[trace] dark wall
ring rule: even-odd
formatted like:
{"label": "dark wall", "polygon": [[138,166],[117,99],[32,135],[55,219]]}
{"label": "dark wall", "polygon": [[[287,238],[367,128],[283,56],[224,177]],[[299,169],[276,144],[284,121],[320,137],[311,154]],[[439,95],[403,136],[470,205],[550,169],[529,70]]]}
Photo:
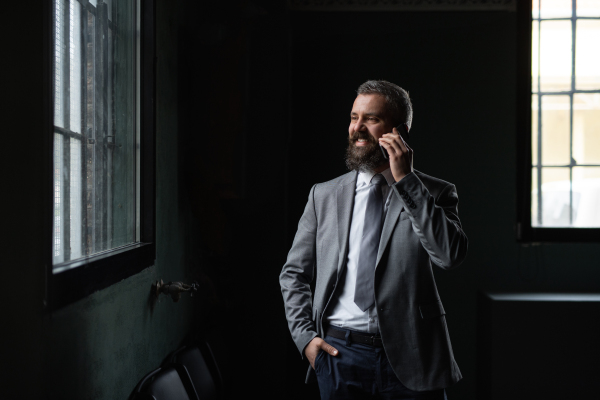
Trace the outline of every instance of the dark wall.
{"label": "dark wall", "polygon": [[[44,140],[44,127],[53,122],[45,118],[42,90],[50,85],[44,78],[42,43],[48,39],[44,29],[42,9],[17,4],[1,17],[4,36],[19,34],[19,41],[10,41],[5,55],[14,62],[4,64],[3,71],[9,77],[3,92],[3,116],[8,117],[6,128],[14,132],[1,148],[3,171],[16,171],[6,176],[12,194],[3,198],[5,217],[0,256],[8,286],[1,292],[6,324],[2,334],[2,377],[8,377],[2,398],[125,399],[139,380],[189,337],[207,338],[213,346],[232,396],[244,397],[249,391],[267,393],[262,397],[284,398],[285,370],[280,365],[287,335],[277,277],[285,256],[285,221],[286,149],[289,137],[289,28],[283,5],[257,5],[244,1],[230,2],[156,1],[156,265],[52,313],[43,309],[46,282],[44,259],[50,245],[45,243],[43,222],[51,208],[40,200],[51,188],[49,164],[51,140]],[[158,279],[200,283],[199,293],[193,297],[185,296],[176,304],[166,297],[151,308],[150,285]],[[28,16],[25,22],[14,15]]]}
{"label": "dark wall", "polygon": [[[52,312],[44,309],[43,302],[47,283],[45,257],[48,247],[45,243],[44,222],[51,208],[41,200],[51,187],[51,172],[48,168],[51,142],[44,139],[45,127],[52,119],[45,120],[42,92],[50,83],[44,80],[43,44],[45,39],[42,8],[16,3],[1,17],[4,36],[19,37],[7,46],[5,57],[14,61],[3,65],[3,74],[10,77],[3,88],[2,111],[6,129],[14,132],[0,148],[3,170],[7,179],[2,202],[4,213],[0,258],[6,286],[2,291],[3,319],[1,361],[2,399],[125,399],[144,375],[159,366],[165,357],[189,336],[200,330],[194,317],[203,298],[184,296],[177,304],[165,297],[151,308],[150,285],[158,279],[189,282],[201,278],[202,263],[193,268],[188,262],[191,250],[200,241],[190,225],[191,210],[190,202],[180,189],[182,172],[180,144],[183,139],[178,124],[179,102],[178,73],[179,33],[182,17],[179,1],[158,1],[156,23],[157,31],[156,94],[156,233],[157,251],[155,264],[143,271],[79,301]],[[210,285],[204,279],[203,289]]]}
{"label": "dark wall", "polygon": [[185,144],[181,147],[186,171],[179,177],[184,181],[193,213],[192,225],[201,235],[194,254],[205,268],[206,276],[214,285],[215,295],[205,323],[211,326],[204,333],[215,350],[231,398],[247,398],[249,393],[257,393],[260,398],[286,398],[285,377],[286,370],[282,367],[283,353],[288,335],[278,281],[278,275],[287,254],[285,236],[286,212],[285,189],[287,180],[286,153],[289,137],[289,100],[290,92],[289,59],[290,37],[286,11],[281,5],[272,6],[264,2],[213,2],[206,4],[191,1],[185,3],[182,46],[186,50],[180,52],[181,102],[180,125]]}
{"label": "dark wall", "polygon": [[[44,233],[39,227],[44,219],[44,205],[38,201],[49,182],[45,182],[44,166],[46,142],[41,138],[44,122],[41,112],[43,108],[41,89],[45,83],[41,67],[43,48],[43,13],[41,7],[33,7],[16,2],[0,15],[0,24],[3,36],[20,39],[7,41],[4,58],[13,60],[1,66],[3,75],[11,78],[3,80],[3,95],[0,101],[5,132],[16,132],[5,136],[5,140],[0,149],[0,163],[5,176],[0,203],[3,211],[2,226],[0,230],[0,264],[5,287],[0,292],[0,303],[3,309],[3,327],[0,334],[2,341],[0,348],[0,380],[5,388],[3,396],[12,398],[40,398],[43,392],[42,382],[43,372],[41,363],[43,350],[41,328],[41,310],[43,305],[45,288],[44,273],[44,259],[42,249]],[[29,25],[13,16],[28,14]],[[14,382],[18,384],[6,386],[4,382]]]}
{"label": "dark wall", "polygon": [[515,232],[516,210],[516,134],[516,127],[516,14],[507,12],[475,12],[341,13],[295,13],[292,19],[293,32],[292,61],[292,115],[293,137],[290,155],[290,180],[296,183],[290,187],[290,234],[296,229],[291,222],[299,220],[311,185],[331,179],[345,172],[343,159],[350,111],[358,85],[368,79],[385,79],[396,83],[409,91],[413,101],[414,117],[410,144],[415,152],[414,165],[416,169],[456,184],[460,199],[460,217],[470,242],[467,260],[460,268],[449,272],[436,271],[436,280],[445,309],[456,358],[465,378],[448,391],[449,398],[474,399],[476,374],[476,293],[480,290],[507,291],[598,291],[600,244],[551,244],[517,245]]}
{"label": "dark wall", "polygon": [[[307,362],[301,360],[287,330],[278,278],[311,186],[346,172],[343,161],[349,113],[357,86],[367,79],[388,79],[410,90],[415,112],[411,141],[417,169],[456,184],[460,199],[460,216],[470,241],[469,257],[461,269],[436,273],[457,360],[466,378],[448,391],[451,398],[474,399],[476,372],[476,294],[478,290],[597,291],[599,244],[517,245],[515,238],[516,163],[515,90],[517,37],[514,12],[389,13],[290,13],[275,1],[195,2],[157,1],[157,258],[155,266],[53,313],[44,313],[44,232],[40,224],[49,208],[39,200],[48,189],[47,142],[39,139],[45,125],[41,96],[44,34],[41,9],[16,4],[14,13],[2,13],[3,28],[21,40],[7,42],[7,52],[15,61],[4,65],[6,79],[3,100],[6,132],[1,150],[3,171],[16,171],[5,176],[4,217],[1,260],[5,285],[0,294],[5,309],[2,354],[2,376],[10,379],[7,398],[125,398],[144,374],[154,368],[188,336],[205,337],[212,343],[232,399],[259,392],[261,398],[318,399],[317,387],[303,385]],[[178,304],[163,298],[152,311],[148,303],[149,287],[156,279],[199,281],[202,287],[197,297],[184,297]],[[12,15],[27,15],[26,23]]]}
{"label": "dark wall", "polygon": [[180,176],[183,170],[179,145],[183,139],[178,123],[179,109],[178,65],[179,40],[182,15],[179,2],[158,2],[156,12],[157,41],[156,46],[157,61],[156,66],[156,260],[155,265],[139,273],[61,309],[45,315],[43,319],[44,333],[46,391],[48,399],[126,399],[137,382],[147,373],[156,368],[170,352],[179,347],[194,328],[195,299],[185,295],[177,304],[164,296],[153,307],[150,292],[151,284],[158,280],[191,282],[197,275],[187,261],[192,242],[198,242],[189,231],[190,206],[188,200],[182,193]]}

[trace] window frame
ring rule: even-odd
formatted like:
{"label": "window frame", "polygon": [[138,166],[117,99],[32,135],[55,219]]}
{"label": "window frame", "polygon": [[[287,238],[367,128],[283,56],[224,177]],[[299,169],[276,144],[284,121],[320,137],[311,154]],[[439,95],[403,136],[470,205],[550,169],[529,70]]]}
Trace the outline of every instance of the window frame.
{"label": "window frame", "polygon": [[137,273],[148,267],[154,265],[156,257],[155,232],[155,0],[140,0],[139,75],[139,98],[140,120],[139,158],[137,162],[139,170],[139,191],[136,192],[139,216],[139,242],[134,243],[60,264],[69,267],[58,273],[53,272],[54,159],[54,133],[53,74],[54,52],[53,21],[53,1],[44,1],[44,31],[43,56],[44,80],[43,101],[45,160],[46,167],[43,204],[45,209],[43,227],[44,252],[46,280],[45,284],[44,309],[49,312],[61,308]]}
{"label": "window frame", "polygon": [[532,79],[531,73],[532,63],[532,0],[517,1],[517,84],[516,101],[517,111],[516,115],[517,175],[517,212],[516,231],[517,241],[522,243],[539,242],[600,242],[600,228],[567,228],[533,227],[531,223],[531,217],[532,153],[531,125]]}

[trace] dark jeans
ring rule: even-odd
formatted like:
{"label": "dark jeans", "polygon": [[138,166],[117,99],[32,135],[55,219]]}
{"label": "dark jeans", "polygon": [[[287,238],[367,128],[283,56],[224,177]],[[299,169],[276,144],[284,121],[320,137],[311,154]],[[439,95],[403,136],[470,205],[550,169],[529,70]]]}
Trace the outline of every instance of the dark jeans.
{"label": "dark jeans", "polygon": [[[357,343],[351,343],[346,340],[327,336],[323,339],[339,351],[337,356],[331,356],[323,351],[319,352],[315,361],[315,369],[322,400],[371,399],[409,399],[446,400],[444,389],[429,391],[414,391],[407,388],[400,382],[393,371],[383,348]],[[349,330],[338,329],[344,332]]]}

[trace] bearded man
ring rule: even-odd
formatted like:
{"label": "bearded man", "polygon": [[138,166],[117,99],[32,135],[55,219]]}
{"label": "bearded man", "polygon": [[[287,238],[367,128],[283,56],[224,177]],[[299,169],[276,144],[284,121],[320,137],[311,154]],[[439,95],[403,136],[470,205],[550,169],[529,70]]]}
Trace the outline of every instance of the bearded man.
{"label": "bearded man", "polygon": [[[316,184],[312,188],[291,249],[279,277],[289,329],[301,355],[310,361],[306,382],[316,373],[322,399],[445,399],[445,389],[462,378],[451,348],[444,309],[435,284],[432,265],[448,270],[461,264],[467,253],[468,241],[458,217],[458,196],[454,185],[413,169],[413,151],[401,135],[409,132],[412,121],[412,106],[407,92],[395,84],[385,81],[367,81],[359,87],[350,115],[349,136],[346,163],[351,172],[324,183]],[[309,286],[316,274],[314,295]]]}

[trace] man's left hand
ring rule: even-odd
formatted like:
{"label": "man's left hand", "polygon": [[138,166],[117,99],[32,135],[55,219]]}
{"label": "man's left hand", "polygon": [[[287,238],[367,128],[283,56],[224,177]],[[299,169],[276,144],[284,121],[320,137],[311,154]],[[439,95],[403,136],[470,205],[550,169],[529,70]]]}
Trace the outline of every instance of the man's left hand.
{"label": "man's left hand", "polygon": [[379,138],[379,143],[387,150],[389,157],[391,171],[396,182],[400,181],[405,176],[413,171],[413,151],[401,136],[397,129],[393,127],[393,133],[388,133]]}

